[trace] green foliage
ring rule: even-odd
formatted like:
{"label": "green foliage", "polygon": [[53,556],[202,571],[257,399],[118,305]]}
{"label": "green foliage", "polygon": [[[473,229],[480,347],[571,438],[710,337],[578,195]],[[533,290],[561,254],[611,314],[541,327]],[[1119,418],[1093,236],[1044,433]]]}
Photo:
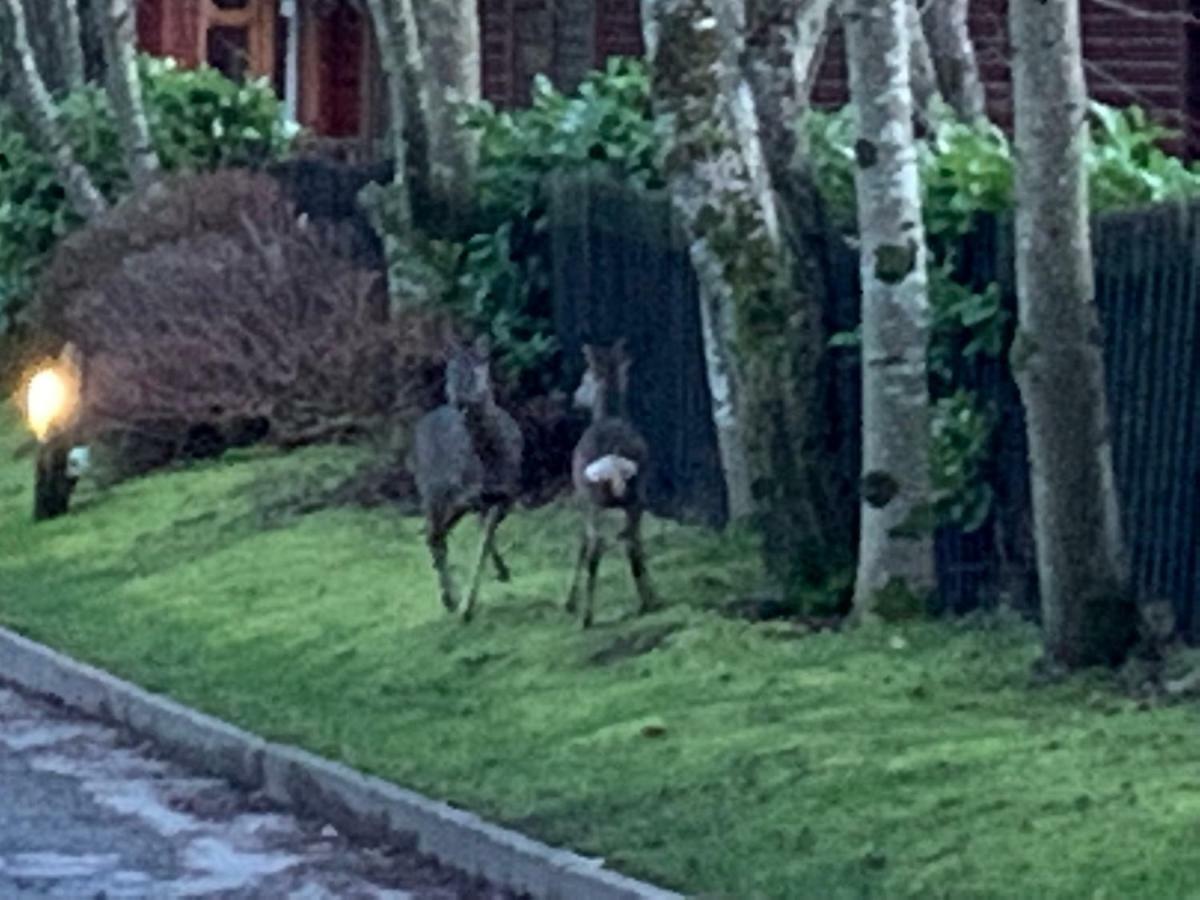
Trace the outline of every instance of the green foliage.
{"label": "green foliage", "polygon": [[480,133],[479,195],[482,229],[467,241],[462,254],[460,275],[449,302],[477,328],[490,334],[502,363],[511,376],[533,381],[532,388],[545,387],[555,378],[556,347],[550,314],[545,181],[551,176],[602,166],[622,179],[646,186],[661,185],[655,162],[657,147],[650,105],[649,78],[642,62],[613,57],[604,70],[590,73],[572,96],[558,92],[544,76],[535,80],[531,107],[499,111],[486,102],[463,109],[461,124]]}
{"label": "green foliage", "polygon": [[[1013,317],[1004,309],[998,284],[977,293],[955,279],[955,245],[972,230],[980,216],[1003,216],[1011,212],[1014,196],[1014,160],[1009,140],[1002,130],[989,122],[965,124],[944,113],[938,118],[927,140],[918,145],[926,236],[930,245],[929,294],[932,322],[928,361],[934,398],[932,448],[936,522],[974,530],[985,521],[993,496],[982,475],[994,422],[970,392],[955,390],[956,361],[981,355],[999,359],[1006,351]],[[1152,123],[1138,107],[1122,110],[1095,103],[1091,107],[1091,137],[1085,157],[1093,212],[1193,196],[1200,192],[1200,171],[1165,153],[1160,146],[1172,133]],[[802,125],[820,190],[836,226],[849,233],[855,228],[855,159],[853,147],[857,134],[853,107],[848,106],[832,112],[812,111]],[[858,330],[832,336],[830,347],[856,348],[860,341]]]}
{"label": "green foliage", "polygon": [[954,381],[954,361],[961,357],[969,358],[980,355],[996,358],[1003,352],[1011,314],[1004,309],[999,286],[993,281],[979,294],[954,279],[952,259],[939,264],[929,264],[929,300],[932,319],[928,363],[931,377],[949,387]]}
{"label": "green foliage", "polygon": [[983,476],[983,468],[989,458],[991,437],[994,429],[994,417],[980,407],[978,399],[971,392],[960,390],[935,402],[932,419],[931,465],[934,507],[938,524],[957,526],[967,532],[976,530],[985,522],[992,505],[992,489]]}
{"label": "green foliage", "polygon": [[[968,233],[977,214],[1003,214],[1013,208],[1014,162],[1010,143],[1003,131],[990,122],[964,124],[947,115],[936,121],[929,139],[919,146],[926,230],[931,240],[953,238]],[[1163,151],[1161,144],[1175,135],[1152,122],[1139,107],[1120,109],[1094,102],[1091,106],[1091,137],[1085,157],[1093,212],[1193,196],[1200,192],[1200,171]],[[801,125],[821,192],[836,222],[846,230],[853,230],[855,219],[854,175],[856,166],[853,148],[857,133],[853,106],[846,106],[834,111],[811,111]]]}
{"label": "green foliage", "polygon": [[1200,170],[1164,152],[1161,147],[1162,142],[1174,137],[1174,133],[1151,122],[1140,108],[1117,109],[1099,104],[1092,104],[1092,140],[1088,159],[1092,208],[1096,211],[1159,202],[1193,196],[1200,192]]}
{"label": "green foliage", "polygon": [[[166,170],[210,170],[225,166],[259,164],[285,154],[294,135],[293,128],[281,121],[279,104],[267,83],[258,81],[238,85],[211,68],[188,70],[177,67],[174,61],[143,57],[139,61],[148,120],[154,145]],[[12,326],[44,259],[57,241],[80,223],[69,207],[48,156],[26,138],[14,110],[0,103],[0,334]],[[113,202],[130,188],[117,132],[106,93],[96,85],[89,85],[65,97],[59,105],[60,119],[75,153],[106,197]]]}

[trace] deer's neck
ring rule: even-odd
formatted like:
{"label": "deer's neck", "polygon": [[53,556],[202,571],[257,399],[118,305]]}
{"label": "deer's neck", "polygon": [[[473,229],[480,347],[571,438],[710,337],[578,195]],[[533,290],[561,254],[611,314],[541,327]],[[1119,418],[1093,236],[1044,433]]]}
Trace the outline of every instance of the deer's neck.
{"label": "deer's neck", "polygon": [[624,396],[622,392],[614,389],[609,385],[601,383],[597,386],[592,409],[592,417],[594,422],[610,418],[627,418],[627,410]]}
{"label": "deer's neck", "polygon": [[499,408],[491,399],[482,403],[466,405],[460,407],[469,432],[475,437],[488,436],[496,432],[499,427]]}

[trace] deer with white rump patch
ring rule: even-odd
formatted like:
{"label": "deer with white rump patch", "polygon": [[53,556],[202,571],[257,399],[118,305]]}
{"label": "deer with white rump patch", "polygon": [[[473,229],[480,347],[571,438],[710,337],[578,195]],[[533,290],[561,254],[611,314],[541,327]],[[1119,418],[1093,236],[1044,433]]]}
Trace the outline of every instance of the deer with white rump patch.
{"label": "deer with white rump patch", "polygon": [[510,573],[494,543],[496,530],[518,498],[523,446],[522,433],[513,418],[495,403],[490,377],[489,347],[485,338],[472,346],[453,349],[446,364],[446,403],[421,418],[416,426],[411,464],[426,520],[426,536],[440,584],[442,602],[450,613],[457,611],[459,604],[455,585],[449,569],[447,540],[450,532],[465,515],[474,511],[483,517],[484,532],[462,617],[465,623],[473,617],[485,565],[490,557],[500,581],[507,581]]}
{"label": "deer with white rump patch", "polygon": [[622,339],[608,349],[587,344],[583,349],[587,368],[573,399],[577,406],[591,410],[592,421],[575,448],[572,461],[572,475],[576,493],[584,508],[584,533],[566,606],[567,613],[575,614],[579,608],[581,584],[586,574],[586,589],[583,601],[582,624],[586,628],[592,624],[595,582],[600,560],[605,548],[599,528],[601,515],[605,510],[622,510],[626,518],[626,526],[621,535],[626,544],[630,568],[639,598],[638,614],[644,614],[657,606],[657,599],[649,579],[640,529],[644,506],[644,479],[649,455],[645,440],[628,420],[626,405],[630,359]]}

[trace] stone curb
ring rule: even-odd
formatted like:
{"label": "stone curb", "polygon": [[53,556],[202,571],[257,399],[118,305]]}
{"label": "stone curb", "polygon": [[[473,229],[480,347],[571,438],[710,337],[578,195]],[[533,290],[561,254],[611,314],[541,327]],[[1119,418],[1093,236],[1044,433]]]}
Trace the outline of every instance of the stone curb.
{"label": "stone curb", "polygon": [[682,896],[605,869],[602,861],[545,845],[511,830],[490,824],[477,816],[298,749],[271,743],[222,721],[145,690],[0,627],[0,680],[123,727],[154,742],[165,754],[194,769],[229,780],[245,788],[263,791],[270,799],[294,811],[326,820],[349,836],[368,841],[412,843],[414,836],[419,850],[450,866],[542,900],[682,900]]}

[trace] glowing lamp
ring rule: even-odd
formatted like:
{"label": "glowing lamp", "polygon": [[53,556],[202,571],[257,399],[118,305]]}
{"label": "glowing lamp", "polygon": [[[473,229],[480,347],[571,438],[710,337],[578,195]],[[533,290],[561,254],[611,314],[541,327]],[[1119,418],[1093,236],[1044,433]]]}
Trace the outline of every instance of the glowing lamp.
{"label": "glowing lamp", "polygon": [[25,411],[29,426],[40,442],[45,442],[57,432],[67,427],[73,422],[78,404],[78,378],[69,366],[60,365],[44,368],[35,373],[28,381],[25,393]]}

